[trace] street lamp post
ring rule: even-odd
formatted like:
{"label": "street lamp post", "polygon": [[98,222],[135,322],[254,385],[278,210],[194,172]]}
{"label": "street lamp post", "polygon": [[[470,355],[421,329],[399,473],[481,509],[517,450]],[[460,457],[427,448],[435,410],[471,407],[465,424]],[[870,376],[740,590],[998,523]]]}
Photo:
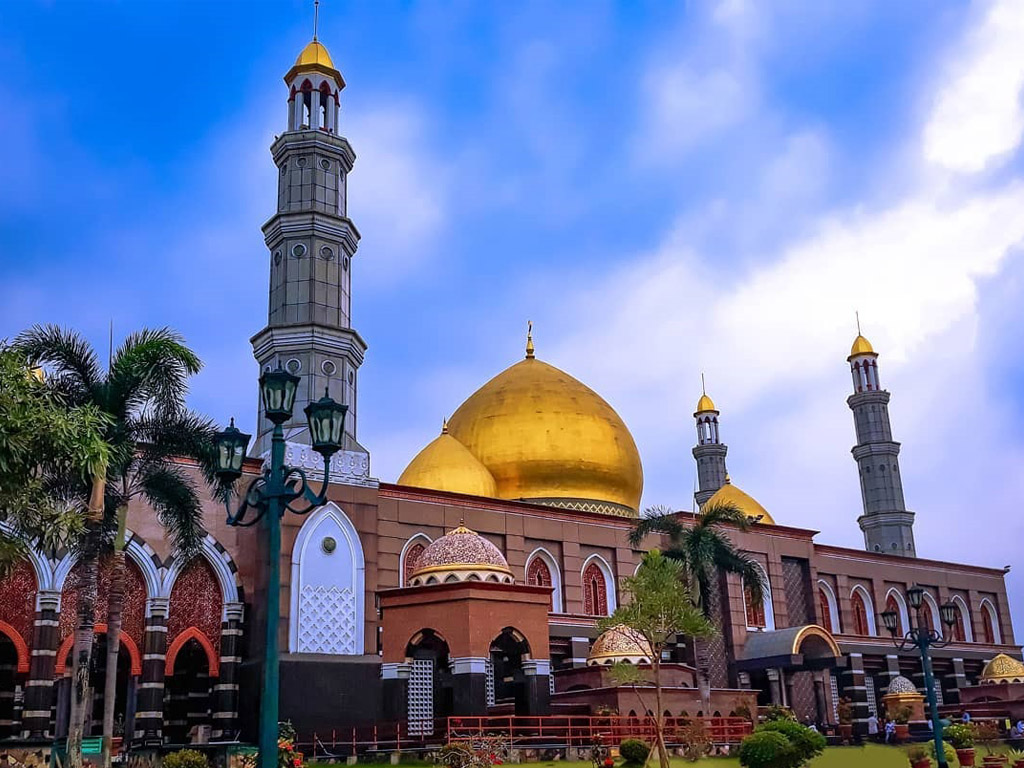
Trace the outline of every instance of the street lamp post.
{"label": "street lamp post", "polygon": [[[948,768],[943,745],[943,727],[939,714],[930,651],[931,647],[944,647],[950,643],[951,639],[943,640],[939,632],[922,620],[921,609],[923,602],[924,590],[916,584],[907,590],[907,600],[912,609],[910,620],[911,625],[903,637],[897,637],[899,615],[894,611],[886,611],[881,614],[883,624],[892,637],[895,645],[902,650],[917,648],[920,653],[931,720],[937,761],[939,768]],[[957,619],[957,606],[950,601],[939,607],[942,623],[951,630]]]}
{"label": "street lamp post", "polygon": [[[260,389],[265,415],[274,425],[269,466],[249,484],[236,511],[231,511],[230,499],[225,500],[228,525],[249,527],[264,519],[267,531],[268,559],[269,563],[266,635],[259,731],[259,768],[277,768],[279,727],[279,648],[281,519],[286,510],[303,515],[324,504],[327,497],[330,457],[341,448],[347,406],[336,403],[327,395],[305,408],[313,449],[324,458],[323,485],[318,493],[313,493],[303,469],[285,465],[285,444],[283,424],[291,418],[299,378],[279,367],[260,376]],[[234,428],[233,418],[230,426],[216,436],[217,475],[223,485],[230,489],[240,476],[250,436]],[[299,500],[306,504],[300,508],[292,505]]]}

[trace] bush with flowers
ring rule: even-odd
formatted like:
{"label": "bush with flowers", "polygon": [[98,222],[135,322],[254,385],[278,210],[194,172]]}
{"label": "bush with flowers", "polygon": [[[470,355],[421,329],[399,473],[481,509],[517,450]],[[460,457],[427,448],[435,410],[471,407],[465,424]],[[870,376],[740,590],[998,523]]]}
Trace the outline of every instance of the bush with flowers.
{"label": "bush with flowers", "polygon": [[511,755],[507,740],[499,736],[487,735],[464,740],[453,741],[443,747],[434,754],[434,762],[447,768],[490,768],[496,765],[502,765],[509,761]]}
{"label": "bush with flowers", "polygon": [[[304,762],[303,754],[295,750],[296,732],[290,721],[279,722],[278,751],[278,768],[302,768]],[[241,761],[243,768],[257,768],[259,764],[259,752],[243,756]]]}

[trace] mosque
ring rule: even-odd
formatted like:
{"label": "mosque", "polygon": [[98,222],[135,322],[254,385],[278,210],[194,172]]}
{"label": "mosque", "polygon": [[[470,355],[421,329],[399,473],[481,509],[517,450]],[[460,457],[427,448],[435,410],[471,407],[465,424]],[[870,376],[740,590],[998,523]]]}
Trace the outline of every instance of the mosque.
{"label": "mosque", "polygon": [[[128,574],[116,716],[126,741],[142,745],[181,743],[203,730],[214,740],[254,741],[266,604],[280,601],[281,713],[303,734],[374,723],[405,722],[427,733],[437,719],[455,715],[635,712],[636,703],[608,681],[610,662],[649,663],[651,650],[613,630],[598,638],[596,620],[615,611],[623,578],[634,574],[645,550],[666,544],[655,537],[634,549],[627,537],[639,514],[643,485],[641,450],[613,406],[575,377],[540,358],[530,337],[523,355],[471,394],[393,483],[372,476],[369,450],[359,442],[358,374],[368,348],[353,324],[350,303],[360,234],[348,214],[347,181],[357,157],[343,133],[339,110],[345,82],[323,43],[313,39],[286,73],[281,131],[270,150],[278,172],[277,210],[264,226],[269,272],[269,322],[251,341],[262,371],[280,364],[301,379],[295,414],[327,387],[348,407],[344,449],[332,458],[329,502],[306,516],[284,516],[281,593],[269,595],[262,529],[230,528],[212,498],[204,511],[208,533],[201,555],[185,563],[174,556],[151,509],[136,501],[129,514]],[[723,713],[774,703],[791,707],[800,717],[835,723],[840,697],[852,700],[854,726],[861,729],[895,679],[924,687],[917,652],[897,650],[877,617],[884,610],[896,611],[901,629],[910,626],[905,590],[915,583],[925,588],[922,616],[952,643],[933,654],[940,698],[946,705],[969,700],[983,687],[1024,688],[1024,665],[1013,636],[1003,568],[935,561],[914,547],[914,513],[907,508],[877,351],[859,334],[848,355],[855,442],[852,453],[861,484],[863,550],[817,542],[815,531],[787,525],[785,508],[767,510],[727,474],[726,414],[704,393],[694,411],[697,505],[733,502],[752,519],[750,530],[729,533],[761,565],[769,588],[756,604],[734,576],[720,578],[712,610],[719,633],[709,644],[713,710]],[[73,552],[33,553],[0,583],[0,737],[42,741],[66,734],[78,569]],[[669,714],[701,715],[692,645],[683,637],[667,656]],[[288,463],[315,475],[319,462],[300,416],[286,426]],[[243,468],[248,476],[259,475],[271,428],[261,414],[258,444]],[[96,620],[104,618],[110,570],[103,566]],[[958,608],[952,628],[941,624],[938,605],[952,601]],[[106,628],[96,624],[99,647]]]}

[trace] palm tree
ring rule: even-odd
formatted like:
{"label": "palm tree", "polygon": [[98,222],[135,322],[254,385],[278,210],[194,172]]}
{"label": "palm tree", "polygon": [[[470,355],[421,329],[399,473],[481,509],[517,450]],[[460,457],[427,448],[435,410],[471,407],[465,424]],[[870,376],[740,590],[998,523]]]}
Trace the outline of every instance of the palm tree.
{"label": "palm tree", "polygon": [[[661,506],[647,508],[630,533],[630,542],[637,547],[647,535],[661,534],[667,537],[668,545],[663,552],[666,557],[679,562],[693,601],[708,620],[713,620],[712,610],[719,574],[723,572],[740,576],[752,602],[762,601],[767,586],[760,566],[748,555],[735,547],[725,531],[730,527],[745,531],[750,524],[745,514],[733,503],[718,503],[705,506],[695,517],[691,524],[685,524],[674,510]],[[707,713],[710,709],[710,661],[705,641],[700,638],[693,638],[702,708]]]}
{"label": "palm tree", "polygon": [[130,500],[142,496],[157,513],[179,555],[187,558],[198,552],[203,536],[201,503],[196,486],[176,457],[198,458],[208,481],[212,480],[209,459],[215,425],[185,409],[188,378],[200,370],[201,362],[177,333],[169,329],[143,330],[130,335],[116,351],[112,351],[107,370],[103,371],[91,346],[79,334],[53,326],[36,326],[20,335],[15,343],[32,361],[51,367],[50,384],[72,403],[93,405],[111,420],[104,434],[110,457],[103,491],[94,482],[91,495],[103,494],[101,506],[105,513],[91,515],[80,549],[82,569],[73,669],[76,683],[67,748],[74,768],[81,763],[80,749],[94,633],[98,561],[104,551],[112,556],[112,578],[108,597],[106,673],[104,695],[103,742],[103,766],[110,766],[125,572],[125,523]]}

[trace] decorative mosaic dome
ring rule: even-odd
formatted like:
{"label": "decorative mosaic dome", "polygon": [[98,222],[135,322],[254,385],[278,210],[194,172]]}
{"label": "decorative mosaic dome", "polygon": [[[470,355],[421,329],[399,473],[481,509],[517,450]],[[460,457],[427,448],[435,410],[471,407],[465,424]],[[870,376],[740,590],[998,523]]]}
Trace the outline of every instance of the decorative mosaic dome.
{"label": "decorative mosaic dome", "polygon": [[1024,663],[1005,654],[999,654],[986,664],[981,674],[980,683],[1024,683]]}
{"label": "decorative mosaic dome", "polygon": [[515,581],[505,558],[495,545],[467,527],[461,525],[455,529],[431,543],[418,558],[416,570],[412,573],[409,584],[414,587],[434,584],[467,581],[484,581],[510,584]]}
{"label": "decorative mosaic dome", "polygon": [[891,682],[888,688],[888,695],[915,694],[919,693],[916,687],[910,680],[903,676],[896,676]]}
{"label": "decorative mosaic dome", "polygon": [[624,625],[618,625],[601,634],[594,643],[588,656],[587,666],[610,665],[621,662],[636,664],[645,663],[651,663],[652,650],[646,640]]}

